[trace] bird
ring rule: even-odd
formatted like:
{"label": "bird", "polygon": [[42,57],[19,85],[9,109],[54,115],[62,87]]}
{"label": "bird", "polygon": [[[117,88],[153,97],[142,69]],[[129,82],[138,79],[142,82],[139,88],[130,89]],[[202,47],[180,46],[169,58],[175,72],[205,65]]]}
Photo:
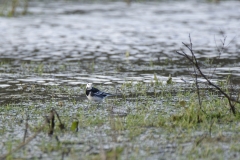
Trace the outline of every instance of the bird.
{"label": "bird", "polygon": [[103,92],[96,88],[94,88],[92,83],[87,83],[86,88],[86,95],[88,99],[88,100],[99,103],[103,102],[105,98],[109,96],[113,96],[112,94]]}

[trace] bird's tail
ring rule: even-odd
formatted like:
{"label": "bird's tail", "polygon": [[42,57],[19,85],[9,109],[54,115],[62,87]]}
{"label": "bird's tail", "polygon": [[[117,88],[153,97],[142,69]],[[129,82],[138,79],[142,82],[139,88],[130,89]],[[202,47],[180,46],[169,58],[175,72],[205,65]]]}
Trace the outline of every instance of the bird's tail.
{"label": "bird's tail", "polygon": [[107,93],[107,97],[111,97],[116,96],[117,97],[118,96],[122,96],[122,94],[115,94]]}

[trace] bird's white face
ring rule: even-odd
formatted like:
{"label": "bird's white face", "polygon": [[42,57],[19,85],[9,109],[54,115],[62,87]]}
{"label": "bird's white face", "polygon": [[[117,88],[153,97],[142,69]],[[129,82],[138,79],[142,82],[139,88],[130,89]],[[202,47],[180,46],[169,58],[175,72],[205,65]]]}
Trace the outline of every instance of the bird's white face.
{"label": "bird's white face", "polygon": [[92,88],[92,83],[88,83],[86,86],[87,91],[88,90],[91,90]]}

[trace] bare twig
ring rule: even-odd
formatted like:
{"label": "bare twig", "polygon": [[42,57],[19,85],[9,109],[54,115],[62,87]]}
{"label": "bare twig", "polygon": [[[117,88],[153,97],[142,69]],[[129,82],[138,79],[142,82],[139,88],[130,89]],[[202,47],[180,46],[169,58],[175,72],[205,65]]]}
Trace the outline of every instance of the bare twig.
{"label": "bare twig", "polygon": [[62,123],[59,115],[55,109],[51,110],[54,112],[54,115],[55,113],[59,121],[60,125],[59,126],[62,131],[65,127],[63,123]]}
{"label": "bare twig", "polygon": [[5,159],[13,153],[17,151],[26,145],[30,142],[35,138],[36,138],[36,137],[44,128],[48,123],[46,121],[37,131],[36,133],[35,133],[30,137],[20,144],[15,148],[7,153],[1,156],[0,155],[0,160],[1,160]]}
{"label": "bare twig", "polygon": [[[195,55],[193,51],[192,46],[191,38],[188,39],[190,39],[190,46],[183,42],[183,45],[190,51],[191,55],[191,56],[186,53],[186,52],[181,49],[181,51],[177,51],[176,53],[186,58],[196,69],[202,77],[206,80],[209,85],[214,87],[215,88],[228,99],[229,105],[231,110],[234,115],[236,114],[236,112],[234,104],[232,102],[240,103],[240,101],[238,99],[234,99],[220,88],[220,87],[210,81],[207,76],[203,73],[199,65]],[[222,43],[224,44],[225,43],[225,39]],[[190,35],[188,36],[190,37]]]}
{"label": "bare twig", "polygon": [[25,126],[24,134],[23,141],[24,143],[27,135],[28,127],[28,125],[29,115],[27,115]]}
{"label": "bare twig", "polygon": [[[225,50],[225,49],[229,47],[229,45],[233,42],[236,37],[233,37],[227,45],[226,47],[226,40],[227,36],[221,35],[223,36],[223,40],[219,40],[221,41],[221,46],[218,46],[216,40],[215,35],[214,38],[215,46],[218,53],[218,57],[217,55],[216,59],[220,59],[220,58],[222,54]],[[212,79],[214,73],[215,73],[217,67],[216,65],[212,71],[211,76]],[[211,63],[212,65],[214,61],[214,58]]]}
{"label": "bare twig", "polygon": [[[197,89],[198,100],[199,102],[200,110],[202,110],[202,104],[200,96],[200,91],[198,83],[198,76],[197,72],[196,67],[194,67],[195,77],[195,82]],[[193,53],[192,51],[192,55],[192,56],[196,64],[198,64],[198,62],[194,54]],[[189,34],[190,48],[192,50],[192,43],[190,34]],[[199,122],[199,118],[198,116],[198,120]]]}
{"label": "bare twig", "polygon": [[[60,128],[63,129],[64,129],[64,125],[62,124],[58,114],[57,113],[55,109],[52,109],[49,115],[49,116],[46,117],[46,121],[45,122],[32,136],[27,139],[26,138],[26,134],[28,126],[28,115],[27,118],[26,127],[24,136],[23,141],[22,143],[21,143],[15,148],[7,153],[0,156],[0,160],[6,159],[9,156],[13,153],[17,151],[22,148],[30,142],[42,131],[43,131],[44,128],[48,125],[50,126],[49,133],[51,136],[53,133],[53,132],[55,124],[54,120],[55,118],[55,114],[56,114],[58,119],[60,123]],[[58,142],[59,142],[59,140],[57,136],[55,137]]]}

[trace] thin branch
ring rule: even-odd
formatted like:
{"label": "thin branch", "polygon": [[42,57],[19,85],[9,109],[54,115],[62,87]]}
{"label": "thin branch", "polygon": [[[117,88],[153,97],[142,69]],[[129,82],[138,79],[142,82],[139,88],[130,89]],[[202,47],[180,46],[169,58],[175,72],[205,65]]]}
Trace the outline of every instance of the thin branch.
{"label": "thin branch", "polygon": [[[17,151],[22,148],[30,142],[42,131],[43,131],[43,130],[47,125],[51,125],[50,126],[49,132],[51,136],[53,133],[54,126],[55,124],[54,119],[54,115],[56,114],[58,119],[60,123],[60,128],[63,129],[64,127],[64,125],[62,124],[58,114],[57,113],[55,109],[52,109],[49,115],[49,116],[46,117],[45,122],[32,136],[25,140],[26,136],[24,134],[24,141],[18,145],[18,146],[7,153],[0,156],[0,160],[6,159],[9,156],[13,153]],[[27,116],[26,128],[25,132],[26,134],[27,126],[28,118]]]}
{"label": "thin branch", "polygon": [[17,151],[26,145],[30,142],[35,138],[36,138],[36,137],[44,128],[48,123],[46,121],[37,131],[36,133],[35,133],[30,137],[26,140],[20,144],[15,148],[7,153],[1,156],[0,159],[1,160],[5,159],[13,153]]}
{"label": "thin branch", "polygon": [[27,136],[28,126],[29,115],[27,115],[25,126],[24,134],[23,141],[24,143]]}
{"label": "thin branch", "polygon": [[[235,106],[231,103],[233,102],[240,103],[240,101],[238,99],[234,99],[220,88],[220,87],[210,81],[207,77],[202,71],[199,65],[195,55],[192,48],[192,44],[190,34],[189,36],[190,46],[184,43],[183,44],[190,52],[191,53],[191,57],[182,50],[180,51],[182,52],[177,51],[176,53],[188,59],[190,63],[192,63],[194,67],[195,68],[196,68],[200,75],[206,80],[209,85],[214,87],[215,88],[228,99],[228,100],[230,107],[231,110],[234,115],[236,114]],[[223,43],[224,46],[225,42],[226,37],[225,37],[222,43]]]}

